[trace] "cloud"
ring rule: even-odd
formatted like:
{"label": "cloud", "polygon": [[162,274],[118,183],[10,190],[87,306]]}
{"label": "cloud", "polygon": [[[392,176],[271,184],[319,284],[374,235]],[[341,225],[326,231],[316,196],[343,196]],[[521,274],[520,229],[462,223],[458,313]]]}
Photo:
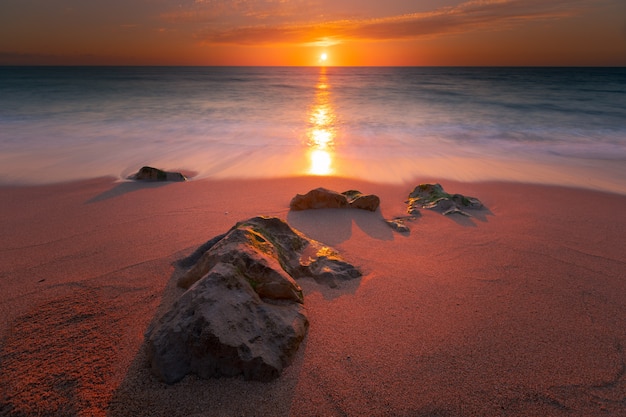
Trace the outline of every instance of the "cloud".
{"label": "cloud", "polygon": [[348,40],[400,40],[479,30],[499,30],[515,26],[528,21],[565,18],[581,13],[585,5],[593,5],[590,0],[553,0],[549,2],[542,0],[472,0],[453,7],[446,7],[423,13],[415,13],[377,18],[335,20],[313,23],[293,23],[240,26],[220,29],[209,27],[199,32],[197,37],[201,42],[211,44],[300,44],[304,43],[317,44],[324,42],[338,42]]}
{"label": "cloud", "polygon": [[308,15],[315,14],[318,9],[318,0],[196,0],[190,5],[160,14],[162,20],[172,23],[182,23],[228,21],[241,21],[278,20],[293,17],[299,15]]}

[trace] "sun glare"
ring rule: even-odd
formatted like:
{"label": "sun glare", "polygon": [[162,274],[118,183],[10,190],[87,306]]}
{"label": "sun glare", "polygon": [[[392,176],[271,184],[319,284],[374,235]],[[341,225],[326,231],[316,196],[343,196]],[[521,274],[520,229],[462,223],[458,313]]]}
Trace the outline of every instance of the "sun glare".
{"label": "sun glare", "polygon": [[328,57],[327,53],[322,53],[320,56],[320,61],[322,62],[326,62],[328,58]]}
{"label": "sun glare", "polygon": [[311,151],[309,156],[311,164],[309,171],[310,174],[323,176],[332,173],[332,159],[331,154],[327,151],[319,149]]}
{"label": "sun glare", "polygon": [[[325,69],[322,68],[316,89],[315,100],[309,110],[309,127],[307,131],[310,164],[309,173],[315,175],[328,175],[332,174],[334,170],[332,164],[333,160],[336,131],[336,118],[330,97],[329,85]],[[327,58],[325,53],[320,56],[320,59]]]}

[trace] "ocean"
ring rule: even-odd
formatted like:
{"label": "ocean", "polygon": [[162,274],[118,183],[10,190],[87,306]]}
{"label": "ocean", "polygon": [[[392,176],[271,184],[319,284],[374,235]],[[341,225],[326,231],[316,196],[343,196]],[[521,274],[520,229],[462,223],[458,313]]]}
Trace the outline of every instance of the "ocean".
{"label": "ocean", "polygon": [[144,165],[185,172],[192,178],[262,178],[308,175],[335,175],[387,183],[440,179],[467,181],[516,181],[592,188],[626,194],[626,68],[292,67],[0,67],[0,184],[40,184],[109,176],[122,180]]}

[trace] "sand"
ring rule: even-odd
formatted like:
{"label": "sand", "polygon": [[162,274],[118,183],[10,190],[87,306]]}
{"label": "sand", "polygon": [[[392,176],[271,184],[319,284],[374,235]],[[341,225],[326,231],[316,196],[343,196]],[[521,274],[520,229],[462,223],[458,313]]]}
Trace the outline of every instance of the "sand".
{"label": "sand", "polygon": [[[467,183],[440,181],[447,191],[479,197],[488,208],[472,218],[446,217],[430,211],[411,224],[410,235],[395,234],[381,219],[403,214],[406,195],[421,179],[400,185],[377,184],[339,178],[307,177],[269,180],[205,180],[164,184],[138,184],[103,178],[65,184],[24,187],[0,187],[0,415],[173,416],[626,416],[626,196],[579,189],[514,183]],[[278,380],[266,384],[234,378],[203,380],[190,376],[170,387],[152,377],[145,361],[142,334],[177,294],[172,263],[238,221],[257,215],[277,215],[304,233],[334,247],[366,274],[333,290],[306,279],[301,280],[311,327],[293,362]],[[294,195],[321,186],[341,191],[354,188],[381,196],[381,211],[329,210],[290,212],[287,204]]]}

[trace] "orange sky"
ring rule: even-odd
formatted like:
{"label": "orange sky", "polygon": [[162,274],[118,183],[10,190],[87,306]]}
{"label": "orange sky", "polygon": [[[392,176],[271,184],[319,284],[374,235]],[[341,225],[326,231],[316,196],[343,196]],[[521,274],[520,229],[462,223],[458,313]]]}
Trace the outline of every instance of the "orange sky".
{"label": "orange sky", "polygon": [[572,65],[626,66],[626,0],[390,0],[380,1],[344,0],[3,0],[0,4],[0,64],[193,65],[320,65],[319,54],[328,52],[328,65]]}

